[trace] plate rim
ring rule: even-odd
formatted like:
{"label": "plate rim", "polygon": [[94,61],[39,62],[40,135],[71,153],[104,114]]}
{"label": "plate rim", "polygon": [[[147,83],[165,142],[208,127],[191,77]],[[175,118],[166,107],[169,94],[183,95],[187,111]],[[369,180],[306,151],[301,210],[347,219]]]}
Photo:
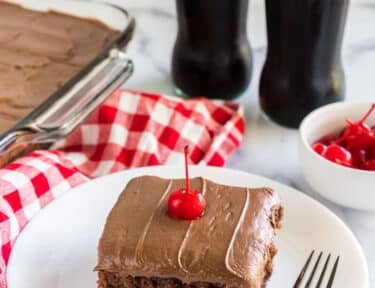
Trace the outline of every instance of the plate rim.
{"label": "plate rim", "polygon": [[[359,253],[360,259],[364,267],[365,281],[365,288],[369,288],[369,271],[367,259],[364,253],[363,249],[358,240],[352,231],[343,220],[338,217],[335,213],[318,201],[298,189],[273,179],[260,175],[242,170],[224,167],[197,165],[189,165],[190,173],[192,168],[193,170],[197,169],[198,170],[193,172],[199,174],[199,169],[208,170],[221,170],[225,173],[241,174],[244,176],[249,176],[254,177],[269,183],[273,183],[282,188],[291,191],[295,195],[306,201],[309,201],[317,207],[317,209],[322,209],[331,216],[350,237],[351,241]],[[97,182],[108,178],[117,177],[122,174],[130,179],[139,176],[136,174],[146,174],[149,169],[151,174],[154,175],[161,173],[160,170],[165,170],[176,169],[181,170],[182,178],[184,175],[181,165],[155,165],[153,166],[148,166],[132,168],[125,170],[119,171],[88,180],[88,181],[71,188],[38,211],[26,225],[17,237],[12,249],[6,269],[5,279],[8,281],[8,274],[13,261],[14,261],[12,256],[13,252],[17,245],[17,240],[30,226],[29,224],[35,221],[41,211],[48,209],[53,209],[54,204],[66,196],[78,189],[82,189],[82,186],[88,185],[92,185]],[[225,185],[224,181],[220,183]]]}

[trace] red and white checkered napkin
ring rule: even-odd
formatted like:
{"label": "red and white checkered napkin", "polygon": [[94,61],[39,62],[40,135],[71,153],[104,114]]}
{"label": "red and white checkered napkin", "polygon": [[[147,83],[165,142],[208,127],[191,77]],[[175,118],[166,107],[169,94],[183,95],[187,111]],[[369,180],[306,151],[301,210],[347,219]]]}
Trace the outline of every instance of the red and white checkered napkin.
{"label": "red and white checkered napkin", "polygon": [[204,99],[186,100],[166,97],[161,95],[119,90],[81,125],[77,130],[61,143],[55,145],[54,150],[34,152],[0,169],[0,244],[1,248],[0,261],[0,288],[6,287],[5,270],[15,239],[26,224],[41,208],[71,188],[92,178],[128,168],[151,165],[183,163],[183,146],[190,144],[191,162],[219,166],[223,165],[226,159],[240,144],[244,131],[243,109],[234,103],[219,101],[212,101]]}

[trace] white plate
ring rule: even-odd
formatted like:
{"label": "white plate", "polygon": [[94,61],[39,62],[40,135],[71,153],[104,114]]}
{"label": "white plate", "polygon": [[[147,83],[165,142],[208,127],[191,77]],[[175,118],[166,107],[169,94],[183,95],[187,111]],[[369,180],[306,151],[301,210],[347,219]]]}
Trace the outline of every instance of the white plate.
{"label": "white plate", "polygon": [[[131,178],[141,175],[156,175],[168,178],[183,177],[183,167],[164,166],[135,169],[111,175],[91,181],[72,190],[42,210],[27,226],[16,242],[10,259],[7,277],[10,288],[21,288],[96,287],[96,273],[92,271],[96,263],[97,245],[107,215],[125,185]],[[274,272],[267,287],[280,288],[291,287],[308,254],[313,248],[331,252],[335,255],[340,254],[341,258],[334,287],[347,288],[368,288],[368,272],[365,258],[357,241],[347,227],[334,214],[317,202],[289,187],[265,178],[233,170],[200,166],[191,166],[191,176],[202,176],[220,183],[241,186],[269,186],[279,191],[285,210],[284,226],[277,238],[278,253],[275,260]]]}

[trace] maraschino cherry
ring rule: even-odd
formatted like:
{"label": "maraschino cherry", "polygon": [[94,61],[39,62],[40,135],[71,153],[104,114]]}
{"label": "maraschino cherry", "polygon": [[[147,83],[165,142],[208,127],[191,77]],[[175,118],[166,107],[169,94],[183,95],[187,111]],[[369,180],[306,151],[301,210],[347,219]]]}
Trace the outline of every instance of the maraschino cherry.
{"label": "maraschino cherry", "polygon": [[321,155],[322,155],[326,152],[327,148],[327,145],[326,145],[322,143],[318,142],[314,144],[313,145],[312,147],[314,151]]}
{"label": "maraschino cherry", "polygon": [[173,217],[186,220],[192,220],[197,219],[203,215],[206,206],[206,202],[203,196],[200,192],[190,189],[189,181],[188,168],[188,161],[189,149],[186,145],[184,149],[185,163],[185,171],[186,187],[173,191],[170,195],[168,201],[168,214]]}
{"label": "maraschino cherry", "polygon": [[341,132],[339,136],[331,135],[327,135],[312,145],[314,151],[325,158],[331,161],[344,166],[366,170],[375,171],[375,128],[368,125],[365,122],[375,110],[375,103],[371,105],[371,106],[368,112],[358,121],[354,122],[350,119],[346,119],[347,127]]}
{"label": "maraschino cherry", "polygon": [[355,122],[349,119],[345,119],[348,125],[345,129],[342,136],[337,141],[344,142],[348,149],[368,149],[375,140],[375,134],[369,125],[368,126],[365,122],[375,109],[375,102],[366,114],[359,121]]}
{"label": "maraschino cherry", "polygon": [[352,165],[352,156],[350,152],[343,147],[336,144],[332,144],[328,146],[326,150],[323,154],[325,158],[331,161],[341,165],[351,167]]}

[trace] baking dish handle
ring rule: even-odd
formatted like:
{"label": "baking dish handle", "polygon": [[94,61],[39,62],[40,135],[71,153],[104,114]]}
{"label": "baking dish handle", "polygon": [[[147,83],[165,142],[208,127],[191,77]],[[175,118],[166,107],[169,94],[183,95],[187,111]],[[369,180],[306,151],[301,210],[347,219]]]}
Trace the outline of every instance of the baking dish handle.
{"label": "baking dish handle", "polygon": [[129,78],[133,71],[133,63],[124,52],[114,49],[110,51],[109,56],[96,66],[90,73],[74,86],[62,97],[56,101],[47,109],[35,117],[33,121],[28,124],[28,128],[48,134],[48,132],[54,132],[62,135],[60,136],[56,135],[57,138],[64,137],[72,131],[92,112],[118,88],[123,82]]}
{"label": "baking dish handle", "polygon": [[33,133],[30,131],[23,131],[15,131],[8,134],[0,140],[0,168],[4,166],[15,159],[24,155],[29,152],[43,147],[43,143],[34,143],[34,139],[38,136],[38,133]]}
{"label": "baking dish handle", "polygon": [[42,148],[48,143],[52,143],[68,135],[89,115],[102,103],[125,81],[129,78],[133,71],[133,63],[124,52],[117,49],[112,49],[107,56],[80,81],[61,97],[48,105],[48,108],[38,109],[31,119],[15,131],[13,131],[0,140],[0,167],[31,150],[38,148]]}

